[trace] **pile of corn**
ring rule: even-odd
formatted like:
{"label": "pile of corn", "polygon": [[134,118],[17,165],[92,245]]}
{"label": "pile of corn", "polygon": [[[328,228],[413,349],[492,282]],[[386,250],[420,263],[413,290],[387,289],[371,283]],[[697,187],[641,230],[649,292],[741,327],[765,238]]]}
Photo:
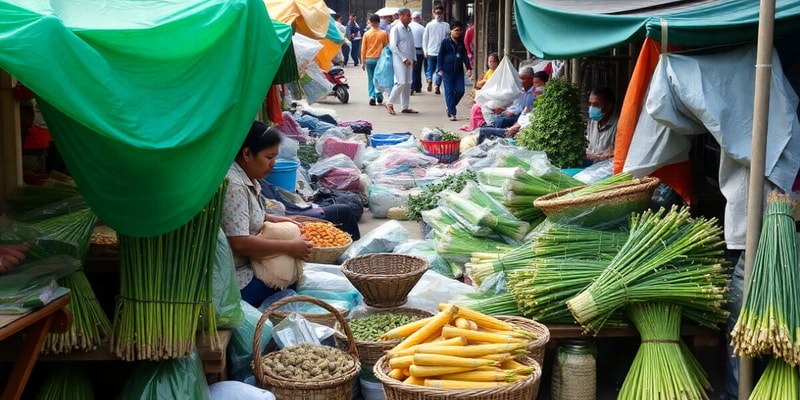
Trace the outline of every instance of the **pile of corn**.
{"label": "pile of corn", "polygon": [[435,316],[413,322],[391,330],[381,336],[381,340],[405,339],[387,353],[390,370],[389,376],[405,383],[437,388],[470,389],[500,386],[528,378],[535,368],[515,361],[515,357],[526,354],[529,341],[536,339],[533,335],[495,318],[469,309],[451,304],[439,304],[440,312]]}

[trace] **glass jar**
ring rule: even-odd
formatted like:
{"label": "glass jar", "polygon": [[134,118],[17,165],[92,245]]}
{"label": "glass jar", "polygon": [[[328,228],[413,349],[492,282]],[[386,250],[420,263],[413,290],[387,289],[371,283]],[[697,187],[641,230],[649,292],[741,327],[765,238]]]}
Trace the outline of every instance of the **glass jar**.
{"label": "glass jar", "polygon": [[559,344],[552,374],[552,389],[551,396],[553,400],[596,400],[596,351],[594,346],[590,341],[574,340],[565,340]]}

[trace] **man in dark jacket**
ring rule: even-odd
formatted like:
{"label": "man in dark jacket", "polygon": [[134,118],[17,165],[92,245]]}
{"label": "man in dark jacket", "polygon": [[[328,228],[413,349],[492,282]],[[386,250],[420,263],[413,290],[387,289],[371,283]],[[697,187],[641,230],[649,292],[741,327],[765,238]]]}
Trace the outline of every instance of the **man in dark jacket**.
{"label": "man in dark jacket", "polygon": [[465,92],[465,80],[464,78],[465,70],[468,77],[471,77],[472,69],[467,54],[462,35],[463,27],[459,21],[454,21],[450,23],[450,35],[442,41],[439,52],[436,71],[442,78],[444,89],[447,116],[452,121],[457,121],[457,106]]}

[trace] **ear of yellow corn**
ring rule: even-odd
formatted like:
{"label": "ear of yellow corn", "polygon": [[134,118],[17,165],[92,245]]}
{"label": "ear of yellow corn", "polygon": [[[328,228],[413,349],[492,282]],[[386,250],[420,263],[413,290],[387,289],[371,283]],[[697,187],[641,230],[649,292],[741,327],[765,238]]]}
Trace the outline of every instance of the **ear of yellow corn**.
{"label": "ear of yellow corn", "polygon": [[456,373],[469,371],[475,368],[455,367],[432,366],[416,365],[412,365],[409,369],[409,375],[414,377],[421,378],[434,377],[442,375]]}
{"label": "ear of yellow corn", "polygon": [[433,379],[425,379],[425,386],[429,387],[445,389],[464,389],[487,388],[500,386],[508,384],[504,382],[470,381],[453,380]]}
{"label": "ear of yellow corn", "polygon": [[421,327],[407,337],[391,350],[388,354],[390,358],[395,356],[397,352],[401,351],[414,345],[422,343],[424,340],[437,332],[450,321],[453,315],[458,311],[458,307],[451,304],[451,305],[430,319]]}
{"label": "ear of yellow corn", "polygon": [[480,358],[470,358],[435,354],[419,353],[415,353],[413,357],[413,364],[421,366],[463,367],[468,368],[475,368],[485,366],[492,366],[499,365],[499,361]]}
{"label": "ear of yellow corn", "polygon": [[[480,357],[492,354],[505,353],[527,352],[527,345],[524,343],[496,343],[494,344],[489,344],[462,346],[445,346],[433,344],[429,345],[420,345],[415,348],[415,353],[427,353],[465,357]],[[461,335],[455,338],[463,338]]]}
{"label": "ear of yellow corn", "polygon": [[524,339],[516,337],[510,332],[504,334],[483,332],[466,329],[462,329],[450,326],[444,326],[442,329],[442,337],[449,338],[459,336],[464,336],[470,342],[499,343],[523,343]]}
{"label": "ear of yellow corn", "polygon": [[418,330],[434,317],[429,317],[418,320],[409,323],[396,328],[390,330],[381,335],[380,340],[384,341],[389,340],[400,339],[405,338],[409,336]]}

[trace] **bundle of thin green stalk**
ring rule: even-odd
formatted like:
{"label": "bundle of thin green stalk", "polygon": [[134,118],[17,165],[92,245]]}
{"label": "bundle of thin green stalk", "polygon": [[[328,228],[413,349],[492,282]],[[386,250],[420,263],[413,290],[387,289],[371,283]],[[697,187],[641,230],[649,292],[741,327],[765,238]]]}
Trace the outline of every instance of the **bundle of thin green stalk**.
{"label": "bundle of thin green stalk", "polygon": [[502,152],[497,154],[493,167],[519,167],[539,177],[554,183],[563,188],[579,186],[583,185],[584,183],[576,179],[562,170],[551,165],[543,151],[536,155],[532,155],[529,162],[519,157],[513,153],[506,152]]}
{"label": "bundle of thin green stalk", "polygon": [[496,224],[490,228],[513,239],[518,242],[523,239],[530,229],[530,224],[517,218],[504,206],[492,197],[480,187],[476,184],[468,182],[459,194],[477,205],[483,206],[487,210],[495,217]]}
{"label": "bundle of thin green stalk", "polygon": [[800,268],[798,268],[798,243],[795,232],[795,223],[792,217],[793,204],[787,195],[772,192],[768,195],[767,210],[762,229],[749,284],[739,318],[731,333],[735,353],[742,356],[753,357],[769,354],[779,357],[794,365],[800,363],[800,306],[796,295],[800,290]]}
{"label": "bundle of thin green stalk", "polygon": [[[575,318],[587,331],[598,332],[610,314],[631,302],[658,301],[670,295],[670,282],[683,282],[687,269],[669,267],[679,262],[688,269],[699,268],[704,264],[694,262],[694,255],[704,260],[709,253],[724,250],[722,232],[715,219],[691,219],[688,208],[672,207],[669,211],[662,209],[655,211],[648,210],[632,217],[628,239],[603,273],[587,288],[566,303]],[[709,309],[717,305],[703,301],[708,294],[696,291],[692,293],[680,293],[671,297],[685,296],[685,302],[695,304],[706,304]],[[707,273],[728,275],[730,269],[724,268],[710,269]],[[664,272],[658,280],[648,279],[662,268]],[[713,279],[714,284],[720,280]]]}
{"label": "bundle of thin green stalk", "polygon": [[189,355],[194,349],[197,330],[202,315],[207,335],[214,349],[219,347],[219,340],[212,300],[213,292],[211,267],[214,261],[217,236],[227,183],[227,179],[204,208],[191,220],[177,230],[153,237],[139,238],[119,234],[120,264],[120,295],[117,303],[111,339],[111,347],[117,356],[125,360],[154,360],[180,358]]}
{"label": "bundle of thin green stalk", "polygon": [[512,191],[519,195],[536,195],[540,196],[564,189],[557,184],[533,175],[519,167],[510,168],[498,167],[484,168],[478,172],[478,181],[482,184],[501,187],[508,191]]}
{"label": "bundle of thin green stalk", "polygon": [[769,361],[763,374],[762,374],[750,395],[749,400],[765,400],[788,399],[800,399],[800,387],[797,385],[800,380],[800,374],[796,365],[792,365],[781,359],[774,358]]}
{"label": "bundle of thin green stalk", "polygon": [[483,184],[478,185],[493,198],[498,201],[511,212],[512,215],[521,220],[530,223],[531,226],[535,226],[534,222],[538,223],[544,220],[545,216],[543,212],[532,205],[534,201],[540,197],[539,195],[519,195],[502,187],[491,186]]}
{"label": "bundle of thin green stalk", "polygon": [[600,192],[614,187],[619,184],[629,182],[634,179],[632,175],[628,173],[620,173],[615,175],[614,175],[578,189],[561,195],[560,198],[574,198]]}
{"label": "bundle of thin green stalk", "polygon": [[623,384],[618,397],[619,400],[701,399],[710,399],[705,391],[711,389],[708,376],[680,338],[681,316],[681,307],[673,304],[645,302],[630,305],[628,315],[640,334],[642,342]]}
{"label": "bundle of thin green stalk", "polygon": [[64,186],[54,187],[29,185],[24,187],[18,195],[9,197],[7,200],[16,214],[26,212],[35,209],[69,198],[82,195],[75,186]]}
{"label": "bundle of thin green stalk", "polygon": [[441,254],[453,254],[462,255],[468,258],[474,252],[487,252],[507,251],[513,248],[513,247],[503,242],[484,237],[478,238],[471,235],[465,231],[458,229],[452,229],[442,233],[434,231],[434,238],[437,252]]}
{"label": "bundle of thin green stalk", "polygon": [[44,345],[42,349],[42,353],[62,354],[77,351],[91,351],[97,349],[108,337],[111,331],[111,322],[100,305],[90,284],[83,270],[78,270],[66,277],[59,280],[60,285],[70,289],[72,295],[71,300],[67,308],[72,312],[73,321],[68,331],[64,333],[50,333],[46,336]]}
{"label": "bundle of thin green stalk", "polygon": [[555,259],[536,258],[529,260],[526,264],[520,263],[506,270],[506,284],[508,291],[512,294],[517,306],[524,316],[533,319],[544,322],[573,323],[574,321],[565,303],[569,299],[578,293],[595,279],[602,274],[609,262],[587,260]]}
{"label": "bundle of thin green stalk", "polygon": [[547,228],[532,239],[511,251],[496,257],[489,265],[487,256],[480,262],[472,263],[473,282],[480,283],[484,278],[496,272],[524,268],[530,260],[537,258],[556,258],[598,260],[600,259],[609,260],[614,257],[627,239],[627,232],[610,232],[584,228],[553,225]]}
{"label": "bundle of thin green stalk", "polygon": [[448,207],[437,207],[431,210],[421,212],[422,220],[431,227],[431,229],[441,234],[445,233],[452,230],[462,230],[473,236],[482,237],[491,235],[493,231],[490,227],[480,226],[473,224]]}
{"label": "bundle of thin green stalk", "polygon": [[92,384],[90,376],[85,366],[66,363],[54,363],[54,368],[47,377],[36,397],[36,400],[93,400],[94,396]]}
{"label": "bundle of thin green stalk", "polygon": [[512,294],[508,292],[496,293],[471,293],[453,300],[450,302],[480,312],[487,315],[523,316],[522,312],[519,310]]}

